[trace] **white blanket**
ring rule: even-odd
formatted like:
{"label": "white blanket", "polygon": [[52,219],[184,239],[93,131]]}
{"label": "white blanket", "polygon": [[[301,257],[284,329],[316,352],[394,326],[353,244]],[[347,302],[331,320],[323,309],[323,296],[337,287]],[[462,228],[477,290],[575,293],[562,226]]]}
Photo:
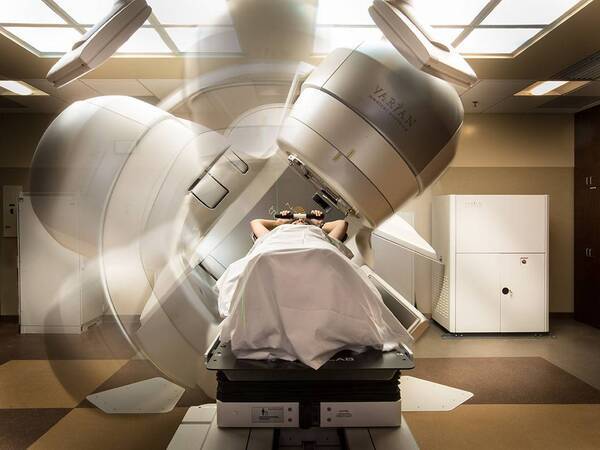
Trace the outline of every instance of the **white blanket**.
{"label": "white blanket", "polygon": [[395,348],[407,332],[384,304],[379,293],[363,272],[332,244],[320,228],[306,225],[282,225],[261,237],[246,256],[232,264],[217,282],[219,294],[219,310],[224,319],[221,325],[220,338],[222,342],[230,342],[233,353],[239,358],[256,359],[277,358],[287,360],[299,360],[316,370],[341,349],[360,351],[369,346],[384,350]]}

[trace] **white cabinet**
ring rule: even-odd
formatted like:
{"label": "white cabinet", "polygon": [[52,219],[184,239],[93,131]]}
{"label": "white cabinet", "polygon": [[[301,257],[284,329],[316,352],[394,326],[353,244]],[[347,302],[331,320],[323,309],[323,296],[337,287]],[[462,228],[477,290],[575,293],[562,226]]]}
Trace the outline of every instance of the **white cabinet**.
{"label": "white cabinet", "polygon": [[499,261],[498,255],[480,254],[458,254],[456,261],[457,265],[456,290],[456,329],[462,332],[500,332],[500,294]]}
{"label": "white cabinet", "polygon": [[500,264],[500,285],[501,289],[500,304],[501,316],[500,314],[500,332],[516,332],[547,331],[546,271],[546,254],[500,254],[499,258]]}
{"label": "white cabinet", "polygon": [[433,302],[433,318],[449,331],[458,333],[509,332],[548,332],[548,196],[463,196],[446,196],[434,198],[433,207],[433,245],[442,257],[445,267],[442,295]]}
{"label": "white cabinet", "polygon": [[[104,296],[97,272],[98,266],[76,252],[61,245],[49,234],[37,217],[31,205],[31,196],[25,195],[19,201],[18,224],[20,327],[22,333],[80,333],[85,326],[100,319],[104,310]],[[57,200],[63,203],[62,213],[69,215],[72,235],[77,236],[78,221],[76,200],[69,196],[62,196]],[[51,197],[37,197],[41,207]]]}

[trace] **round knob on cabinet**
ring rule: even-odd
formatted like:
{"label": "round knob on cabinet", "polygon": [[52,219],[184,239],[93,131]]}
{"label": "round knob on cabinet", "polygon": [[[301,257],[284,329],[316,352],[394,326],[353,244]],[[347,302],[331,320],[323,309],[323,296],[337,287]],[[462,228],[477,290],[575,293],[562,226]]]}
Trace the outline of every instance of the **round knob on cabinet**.
{"label": "round knob on cabinet", "polygon": [[502,290],[502,294],[504,295],[508,295],[510,293],[510,289],[506,287],[505,286]]}

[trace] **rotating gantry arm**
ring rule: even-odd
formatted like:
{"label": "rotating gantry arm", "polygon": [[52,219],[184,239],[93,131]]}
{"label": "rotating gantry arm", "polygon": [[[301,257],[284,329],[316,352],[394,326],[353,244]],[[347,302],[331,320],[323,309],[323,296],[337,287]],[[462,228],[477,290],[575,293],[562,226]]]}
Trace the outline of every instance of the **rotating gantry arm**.
{"label": "rotating gantry arm", "polygon": [[[450,83],[464,87],[475,82],[475,74],[453,47],[435,40],[433,32],[420,22],[410,2],[375,0],[369,12],[389,41],[366,42],[354,47],[336,49],[308,74],[306,64],[272,64],[253,61],[202,75],[201,91],[181,90],[182,103],[196,104],[200,95],[214,96],[215,91],[229,85],[234,93],[253,83],[260,87],[267,75],[290,89],[279,103],[246,106],[240,94],[228,97],[235,103],[212,113],[202,125],[179,119],[168,112],[130,97],[102,97],[72,104],[50,126],[40,142],[32,163],[31,194],[45,196],[45,201],[32,204],[42,224],[59,243],[97,261],[107,303],[117,316],[142,312],[142,327],[129,337],[165,373],[185,385],[201,385],[210,393],[213,384],[203,365],[203,354],[217,333],[218,320],[211,284],[223,269],[222,250],[232,232],[288,167],[288,163],[315,187],[324,200],[347,215],[363,262],[370,263],[370,233],[409,199],[422,192],[443,172],[453,158],[463,119],[462,103]],[[57,85],[64,85],[104,62],[146,19],[151,11],[144,0],[118,1],[111,13],[54,66],[47,77]],[[63,195],[77,196],[79,208],[79,235],[72,236],[61,207]],[[220,115],[233,118],[223,127],[213,126],[211,120]]]}

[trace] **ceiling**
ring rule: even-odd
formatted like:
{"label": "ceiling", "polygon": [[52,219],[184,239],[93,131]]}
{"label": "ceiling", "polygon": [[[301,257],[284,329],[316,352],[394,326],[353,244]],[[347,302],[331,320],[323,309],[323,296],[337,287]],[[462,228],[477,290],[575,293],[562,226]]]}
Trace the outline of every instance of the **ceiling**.
{"label": "ceiling", "polygon": [[[511,57],[517,55],[592,0],[456,0],[452,1],[420,0],[414,4],[424,21],[436,28],[438,36],[451,43],[466,56],[482,55]],[[235,3],[223,0],[147,0],[153,10],[149,20],[118,50],[117,55],[163,55],[180,56],[190,54],[208,55],[215,54],[226,56],[242,53],[233,20]],[[36,55],[42,57],[54,57],[62,55],[111,9],[115,0],[3,0],[0,16],[0,32]],[[366,39],[379,39],[382,35],[370,17],[368,9],[373,0],[318,0],[313,6],[315,12],[313,53],[324,55],[340,45],[352,45]]]}
{"label": "ceiling", "polygon": [[[594,81],[566,96],[515,97],[514,94],[536,81],[550,79],[558,73],[600,50],[600,1],[552,0],[476,0],[419,0],[429,22],[464,51],[479,46],[485,54],[467,56],[480,79],[479,83],[461,95],[467,113],[572,113],[600,103],[600,81]],[[250,52],[243,27],[259,22],[266,11],[243,11],[246,5],[272,0],[210,0],[212,9],[198,11],[198,4],[204,4],[209,0],[148,0],[155,11],[143,29],[145,33],[156,33],[165,47],[164,55],[147,50],[154,39],[143,39],[120,49],[121,53],[84,78],[58,90],[53,88],[44,78],[59,53],[45,52],[0,34],[0,78],[22,80],[50,95],[46,96],[0,96],[0,112],[39,113],[57,113],[74,101],[100,95],[123,94],[135,96],[156,104],[179,86],[184,78],[189,77],[189,60],[199,61],[194,66],[199,74],[237,63]],[[307,46],[307,63],[318,64],[330,46],[378,34],[365,12],[370,0],[291,0],[306,3],[314,2],[316,13],[306,21],[314,37]],[[63,13],[56,15],[56,7],[48,8],[59,19],[49,28],[84,32],[112,0],[44,0],[46,5],[56,5]],[[175,40],[173,30],[196,30],[190,23],[218,24],[212,28],[220,33],[218,51],[196,46],[189,52],[185,51],[183,33]],[[492,58],[484,38],[474,38],[477,33],[505,32],[514,35],[510,54],[501,52]],[[33,14],[12,11],[13,17],[0,10],[0,26],[9,29],[6,20],[10,17],[14,28],[30,28],[35,20],[48,27],[51,15],[40,18]],[[26,10],[27,3],[35,0],[2,0],[2,2],[17,2]],[[274,28],[272,41],[274,49],[285,37],[278,38]],[[545,5],[542,16],[531,6],[537,3]],[[333,8],[341,2],[363,8]],[[178,13],[164,5],[181,4]],[[531,30],[523,42],[519,30]],[[97,5],[95,9],[80,8],[83,3]],[[451,3],[456,7],[451,9],[440,7]],[[284,22],[280,29],[296,25]],[[561,4],[552,12],[551,4]],[[496,46],[503,51],[508,47]],[[327,39],[319,39],[325,33]],[[575,11],[571,17],[564,16]]]}

